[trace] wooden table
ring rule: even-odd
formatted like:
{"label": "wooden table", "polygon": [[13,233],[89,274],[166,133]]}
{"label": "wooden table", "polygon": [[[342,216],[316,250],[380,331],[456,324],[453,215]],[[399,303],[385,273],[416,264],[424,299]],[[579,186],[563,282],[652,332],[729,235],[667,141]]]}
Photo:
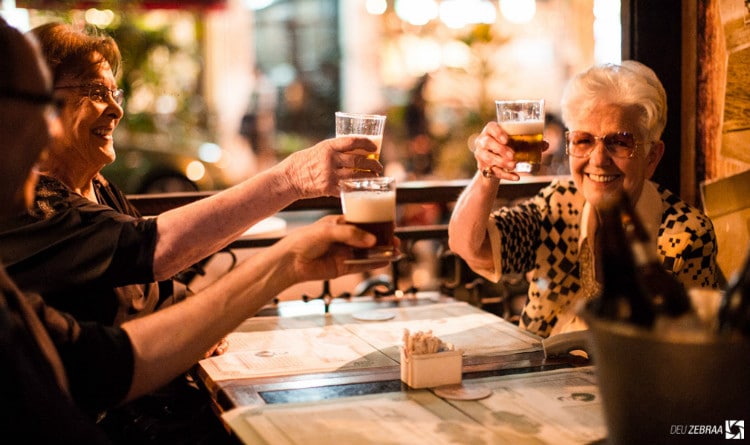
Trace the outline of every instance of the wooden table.
{"label": "wooden table", "polygon": [[[496,316],[468,304],[434,293],[422,292],[414,296],[378,298],[363,297],[333,301],[326,315],[322,301],[286,302],[265,309],[257,316],[247,320],[228,337],[229,349],[226,354],[201,361],[194,370],[195,377],[213,398],[218,413],[236,434],[249,435],[239,412],[260,407],[274,410],[324,401],[328,403],[346,403],[352,397],[368,397],[376,404],[421,393],[425,391],[413,390],[400,380],[399,352],[404,329],[414,332],[431,330],[433,334],[463,350],[463,384],[523,374],[544,375],[544,371],[584,369],[588,362],[573,358],[545,358],[540,338]],[[424,401],[429,396],[421,395],[416,397]]]}

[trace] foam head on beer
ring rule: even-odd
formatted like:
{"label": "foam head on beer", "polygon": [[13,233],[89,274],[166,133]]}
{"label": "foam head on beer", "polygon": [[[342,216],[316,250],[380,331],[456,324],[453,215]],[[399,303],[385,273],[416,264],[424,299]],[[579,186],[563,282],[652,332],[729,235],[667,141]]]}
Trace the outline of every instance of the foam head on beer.
{"label": "foam head on beer", "polygon": [[370,251],[360,249],[355,251],[355,256],[359,257],[384,254],[393,252],[393,240],[395,225],[396,192],[394,178],[388,177],[374,177],[370,178],[350,179],[341,181],[341,203],[346,222],[355,225],[360,228],[375,235],[377,239],[376,246]]}

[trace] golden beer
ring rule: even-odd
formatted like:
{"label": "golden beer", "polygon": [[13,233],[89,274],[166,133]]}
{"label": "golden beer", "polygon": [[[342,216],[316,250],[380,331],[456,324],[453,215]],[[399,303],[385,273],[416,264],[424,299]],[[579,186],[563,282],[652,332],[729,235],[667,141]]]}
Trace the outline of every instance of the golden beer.
{"label": "golden beer", "polygon": [[544,147],[543,137],[544,123],[544,100],[539,98],[534,100],[526,100],[496,101],[497,117],[498,123],[509,136],[508,146],[514,150],[514,159],[517,163],[515,168],[515,172],[526,173],[534,173],[539,171]]}
{"label": "golden beer", "polygon": [[508,145],[514,150],[514,160],[520,163],[526,163],[530,164],[530,172],[538,171],[541,163],[542,153],[544,146],[542,133],[531,134],[511,135],[510,136]]}
{"label": "golden beer", "polygon": [[[351,153],[366,155],[368,159],[379,160],[379,157],[383,139],[384,128],[386,116],[382,115],[354,113],[348,113],[339,111],[335,113],[336,137],[348,136],[369,138],[378,147],[374,153],[355,150]],[[368,171],[358,169],[358,171]]]}
{"label": "golden beer", "polygon": [[352,151],[352,153],[366,155],[368,159],[379,160],[379,157],[382,145],[383,137],[382,135],[367,135],[353,134],[349,136],[368,138],[377,146],[377,150],[374,152],[368,152],[357,150]]}

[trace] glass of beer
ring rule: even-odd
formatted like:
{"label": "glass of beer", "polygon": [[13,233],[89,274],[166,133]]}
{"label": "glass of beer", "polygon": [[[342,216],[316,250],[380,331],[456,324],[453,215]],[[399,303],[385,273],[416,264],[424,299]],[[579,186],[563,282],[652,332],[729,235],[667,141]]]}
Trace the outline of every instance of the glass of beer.
{"label": "glass of beer", "polygon": [[498,122],[505,132],[510,136],[508,145],[515,151],[514,160],[517,161],[515,171],[521,173],[534,173],[540,170],[543,149],[544,111],[544,99],[535,100],[514,100],[510,101],[500,100],[496,101],[497,118]]}
{"label": "glass of beer", "polygon": [[395,179],[391,177],[367,177],[365,178],[345,179],[340,182],[342,210],[347,224],[352,224],[375,235],[377,239],[376,245],[368,249],[353,249],[354,258],[348,262],[362,262],[393,261],[397,259],[397,252],[393,243],[395,227],[396,191]]}
{"label": "glass of beer", "polygon": [[336,137],[347,136],[356,136],[365,137],[371,139],[377,147],[377,151],[373,153],[367,153],[369,159],[379,160],[382,143],[386,116],[374,114],[348,113],[339,111],[335,113]]}

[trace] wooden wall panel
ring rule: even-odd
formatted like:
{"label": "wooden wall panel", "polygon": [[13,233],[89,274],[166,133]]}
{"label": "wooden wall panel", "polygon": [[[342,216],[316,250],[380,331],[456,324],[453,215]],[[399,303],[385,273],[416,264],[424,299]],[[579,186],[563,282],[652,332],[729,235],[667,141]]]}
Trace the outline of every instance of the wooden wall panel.
{"label": "wooden wall panel", "polygon": [[717,180],[750,169],[750,11],[745,0],[698,0],[697,24],[697,112],[696,139],[697,149],[705,155],[705,180]]}

